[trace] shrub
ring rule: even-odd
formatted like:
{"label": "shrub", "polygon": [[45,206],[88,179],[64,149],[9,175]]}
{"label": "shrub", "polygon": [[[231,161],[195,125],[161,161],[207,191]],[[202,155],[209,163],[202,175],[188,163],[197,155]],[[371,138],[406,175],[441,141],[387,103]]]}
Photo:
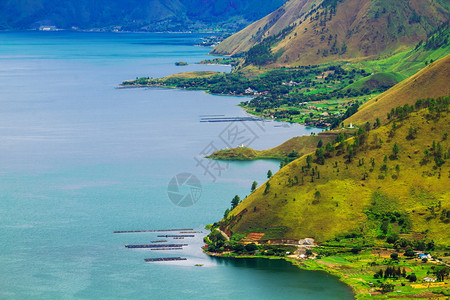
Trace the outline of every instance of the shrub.
{"label": "shrub", "polygon": [[417,276],[413,273],[411,274],[407,276],[406,275],[406,279],[407,279],[411,282],[416,282],[417,280]]}
{"label": "shrub", "polygon": [[398,259],[398,253],[393,253],[390,255],[391,259],[396,260]]}
{"label": "shrub", "polygon": [[245,250],[245,251],[249,252],[253,252],[257,250],[258,250],[258,248],[256,244],[255,243],[252,243],[248,244],[244,246]]}

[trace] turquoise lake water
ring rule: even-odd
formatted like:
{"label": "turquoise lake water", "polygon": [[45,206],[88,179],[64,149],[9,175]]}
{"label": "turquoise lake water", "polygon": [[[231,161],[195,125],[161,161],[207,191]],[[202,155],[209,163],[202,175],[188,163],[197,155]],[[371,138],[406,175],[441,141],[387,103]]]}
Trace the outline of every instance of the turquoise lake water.
{"label": "turquoise lake water", "polygon": [[[203,115],[245,116],[245,112],[236,106],[243,98],[214,96],[198,91],[159,89],[114,89],[119,82],[139,76],[159,77],[182,71],[207,70],[227,72],[230,67],[197,65],[193,64],[207,57],[209,49],[195,46],[200,37],[192,34],[136,34],[43,32],[1,32],[0,40],[0,299],[7,299],[332,299],[352,299],[351,290],[335,278],[324,273],[300,270],[283,261],[214,259],[204,255],[201,250],[204,225],[220,220],[234,195],[246,196],[254,179],[263,184],[267,170],[278,171],[278,161],[235,162],[216,166],[201,157],[212,149],[243,144],[262,149],[273,147],[294,136],[308,135],[318,129],[270,122],[204,123],[199,121]],[[135,250],[124,248],[125,244],[146,244],[159,239],[155,233],[113,234],[114,230],[165,229],[168,228],[190,228],[203,232],[190,239],[168,241],[190,244],[182,250],[172,251]],[[201,181],[201,195],[191,207],[176,206],[170,201],[167,191],[170,179],[181,173],[191,173]],[[144,258],[185,256],[187,261],[154,263],[145,263]],[[175,61],[187,61],[191,65],[176,68]]]}

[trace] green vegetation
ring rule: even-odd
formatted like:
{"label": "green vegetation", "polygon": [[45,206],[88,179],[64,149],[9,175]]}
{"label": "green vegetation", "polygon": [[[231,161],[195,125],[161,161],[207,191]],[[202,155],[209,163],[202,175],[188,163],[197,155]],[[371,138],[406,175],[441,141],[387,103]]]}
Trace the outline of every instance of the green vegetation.
{"label": "green vegetation", "polygon": [[227,65],[236,66],[241,60],[240,58],[228,57],[221,58],[223,57],[219,57],[209,60],[203,60],[198,64],[206,64],[223,65]]}
{"label": "green vegetation", "polygon": [[205,72],[189,72],[177,74],[160,79],[142,78],[123,82],[122,86],[142,86],[173,87],[187,89],[196,89],[205,90],[214,94],[225,95],[256,96],[252,100],[242,102],[241,105],[250,113],[268,118],[292,122],[302,123],[317,127],[323,127],[338,126],[341,120],[349,115],[349,111],[356,112],[357,106],[364,102],[375,93],[385,90],[395,82],[387,82],[383,85],[379,85],[355,89],[347,88],[350,83],[369,75],[363,70],[352,69],[347,71],[340,66],[314,66],[291,68],[275,69],[262,74],[248,77],[242,72],[225,73]]}
{"label": "green vegetation", "polygon": [[[318,135],[295,137],[278,146],[271,149],[259,151],[246,147],[241,147],[230,149],[218,150],[207,158],[226,160],[243,160],[266,159],[278,159],[283,160],[284,164],[289,162],[317,149],[319,142],[328,143],[333,141],[337,134],[330,133],[325,135],[320,134]],[[268,179],[273,175],[272,171],[267,173]]]}
{"label": "green vegetation", "polygon": [[[391,121],[388,125],[379,127],[368,131],[360,127],[352,138],[346,139],[344,134],[337,135],[332,143],[328,142],[313,153],[296,160],[283,168],[249,196],[219,224],[229,232],[247,234],[253,232],[258,228],[266,228],[266,232],[274,225],[287,228],[273,239],[297,239],[308,236],[314,237],[319,242],[328,243],[342,232],[355,232],[363,235],[360,246],[365,247],[398,241],[396,236],[400,236],[398,247],[402,248],[409,247],[419,249],[423,246],[404,242],[411,235],[419,234],[426,245],[432,241],[437,245],[445,245],[448,241],[448,229],[447,217],[450,203],[444,200],[449,197],[445,182],[450,172],[448,162],[450,152],[448,140],[442,140],[442,132],[449,132],[448,111],[449,97],[418,101],[412,109],[402,109],[402,113],[391,116]],[[408,139],[410,126],[420,127],[414,140]],[[263,240],[270,239],[264,235]]]}
{"label": "green vegetation", "polygon": [[[443,58],[429,65],[414,75],[398,84],[384,93],[370,100],[361,106],[357,113],[345,120],[346,124],[352,123],[355,124],[363,124],[367,122],[373,122],[373,118],[379,118],[382,123],[388,122],[389,113],[392,113],[392,109],[397,109],[406,105],[410,106],[415,104],[418,99],[430,98],[435,98],[450,95],[450,85],[448,85],[448,74],[450,67],[450,54]],[[411,127],[418,127],[413,125]]]}
{"label": "green vegetation", "polygon": [[[448,275],[441,277],[441,281],[437,280],[439,274],[447,274],[448,270],[446,266],[438,265],[434,262],[424,262],[417,258],[410,258],[399,255],[397,259],[393,259],[389,256],[395,253],[390,250],[365,250],[358,254],[342,253],[332,255],[334,256],[321,257],[314,260],[305,260],[301,264],[312,270],[324,270],[341,278],[341,280],[352,286],[357,295],[357,299],[387,299],[391,296],[406,298],[428,298],[449,295],[448,282]],[[435,279],[435,282],[428,282],[424,280],[426,277]]]}
{"label": "green vegetation", "polygon": [[355,68],[364,68],[369,72],[375,73],[380,72],[389,72],[386,74],[391,74],[398,79],[402,79],[413,75],[428,65],[444,57],[450,53],[450,33],[449,20],[439,26],[431,33],[427,39],[419,41],[416,46],[392,55],[388,55],[377,59],[354,63],[350,65]]}

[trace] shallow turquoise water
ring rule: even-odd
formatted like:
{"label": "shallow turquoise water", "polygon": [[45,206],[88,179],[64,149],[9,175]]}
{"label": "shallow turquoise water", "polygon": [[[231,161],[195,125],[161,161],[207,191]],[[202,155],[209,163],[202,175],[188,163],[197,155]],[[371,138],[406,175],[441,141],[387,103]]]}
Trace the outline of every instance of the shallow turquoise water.
{"label": "shallow turquoise water", "polygon": [[[190,244],[181,251],[150,251],[125,249],[124,244],[141,244],[158,239],[157,233],[113,234],[113,230],[128,230],[174,228],[193,228],[201,232],[204,225],[219,220],[235,194],[243,197],[248,194],[253,179],[262,184],[268,169],[278,170],[278,161],[261,161],[224,164],[221,173],[208,169],[214,177],[204,171],[196,162],[210,145],[221,148],[228,144],[235,146],[245,140],[252,141],[251,146],[258,149],[273,147],[293,136],[309,134],[312,130],[301,126],[275,127],[273,123],[200,123],[200,115],[244,116],[244,112],[236,105],[243,99],[236,97],[218,97],[195,91],[156,89],[116,90],[115,86],[123,80],[142,76],[159,77],[181,71],[204,70],[230,71],[228,67],[191,65],[184,67],[173,66],[175,61],[197,62],[207,57],[208,48],[194,47],[199,36],[182,34],[145,34],[8,32],[0,35],[0,298],[13,299],[175,299],[179,298],[260,299],[352,299],[349,289],[333,277],[323,273],[302,271],[282,261],[252,260],[220,260],[207,257],[201,251],[202,233],[193,239],[177,240]],[[187,171],[198,177],[202,185],[201,196],[193,206],[185,208],[175,206],[167,196],[168,183],[174,175]],[[160,263],[144,263],[143,258],[182,256],[188,261]],[[244,140],[233,139],[228,135],[235,125],[247,130]],[[197,263],[205,264],[200,268],[193,265]]]}

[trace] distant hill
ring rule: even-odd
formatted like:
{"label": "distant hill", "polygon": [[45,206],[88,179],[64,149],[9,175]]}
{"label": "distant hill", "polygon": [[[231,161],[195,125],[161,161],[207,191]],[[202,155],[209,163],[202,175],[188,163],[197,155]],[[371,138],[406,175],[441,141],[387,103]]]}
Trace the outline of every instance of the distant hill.
{"label": "distant hill", "polygon": [[253,56],[258,55],[267,57],[268,63],[294,66],[315,64],[360,58],[374,58],[380,55],[389,55],[415,45],[420,41],[424,40],[441,24],[448,21],[450,5],[448,1],[440,0],[402,0],[394,1],[372,0],[291,0],[277,10],[247,27],[219,44],[211,53],[233,55],[242,54],[250,50]]}
{"label": "distant hill", "polygon": [[109,30],[118,27],[123,30],[165,31],[169,30],[176,31],[199,30],[234,30],[239,29],[260,18],[281,6],[286,0],[215,0],[211,1],[199,0],[99,0],[92,1],[84,0],[72,1],[68,0],[3,0],[0,12],[0,30],[8,29],[12,30],[38,28],[43,25],[66,29],[77,26],[81,29],[89,29],[96,28]]}
{"label": "distant hill", "polygon": [[348,125],[350,123],[359,124],[363,124],[367,122],[372,122],[378,117],[382,122],[386,121],[387,115],[392,109],[406,104],[413,105],[418,99],[422,99],[430,97],[433,98],[450,95],[450,86],[449,82],[450,74],[450,54],[445,57],[429,65],[416,74],[393,87],[375,98],[370,100],[360,107],[357,113],[343,122]]}
{"label": "distant hill", "polygon": [[413,240],[418,234],[422,240],[433,240],[436,244],[448,245],[450,226],[450,191],[448,187],[448,177],[450,166],[447,155],[450,144],[448,137],[450,122],[447,97],[440,111],[434,105],[432,109],[424,109],[368,132],[361,131],[357,136],[316,152],[298,159],[279,170],[275,175],[245,199],[220,223],[221,229],[230,234],[238,233],[247,234],[254,232],[265,233],[261,240],[300,239],[310,236],[320,243],[347,234],[362,236],[368,245],[391,234]]}

